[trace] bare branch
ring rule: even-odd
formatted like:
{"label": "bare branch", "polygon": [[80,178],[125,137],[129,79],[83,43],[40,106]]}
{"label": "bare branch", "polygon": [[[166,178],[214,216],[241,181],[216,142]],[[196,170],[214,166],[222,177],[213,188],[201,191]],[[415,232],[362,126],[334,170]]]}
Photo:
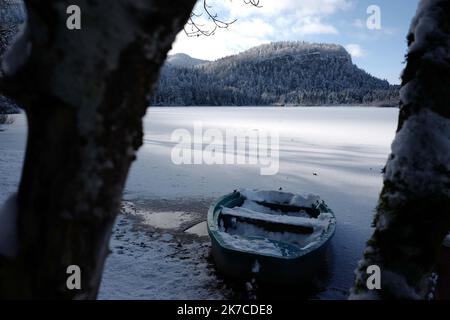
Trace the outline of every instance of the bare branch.
{"label": "bare branch", "polygon": [[[217,13],[212,12],[212,6],[208,4],[208,0],[202,0],[203,2],[203,13],[198,14],[199,13],[192,12],[187,24],[185,26],[184,30],[185,34],[189,37],[210,36],[214,35],[217,29],[226,29],[237,21],[237,19],[230,21],[225,21],[220,19]],[[207,17],[212,23],[212,28],[207,27],[203,24],[201,24],[196,20],[204,15],[202,14],[206,13]],[[260,0],[243,0],[244,4],[251,5],[258,8],[262,7],[260,4]]]}

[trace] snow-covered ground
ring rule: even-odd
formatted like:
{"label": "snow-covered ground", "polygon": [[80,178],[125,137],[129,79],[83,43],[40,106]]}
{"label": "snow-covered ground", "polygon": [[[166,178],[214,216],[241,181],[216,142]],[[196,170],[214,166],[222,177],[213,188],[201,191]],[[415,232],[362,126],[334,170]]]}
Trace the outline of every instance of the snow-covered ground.
{"label": "snow-covered ground", "polygon": [[168,218],[164,221],[158,218],[159,223],[148,222],[148,218],[152,220],[154,210],[140,210],[131,203],[125,202],[122,208],[122,213],[118,219],[110,245],[113,252],[108,259],[103,279],[99,299],[106,299],[224,299],[231,294],[222,281],[218,280],[215,274],[213,266],[209,258],[209,245],[207,237],[200,237],[182,232],[192,224],[190,218],[180,219],[180,211],[162,212]]}
{"label": "snow-covered ground", "polygon": [[[217,275],[209,255],[209,240],[205,233],[206,209],[215,198],[239,188],[277,190],[281,187],[284,191],[298,193],[311,193],[319,195],[335,213],[337,218],[337,231],[333,239],[328,263],[330,275],[319,292],[311,294],[310,298],[333,299],[345,298],[354,278],[353,271],[362,255],[366,241],[372,231],[370,225],[382,183],[381,171],[386,161],[395,132],[398,113],[398,109],[353,108],[151,108],[145,120],[144,144],[132,168],[125,191],[125,213],[119,217],[111,243],[112,253],[107,261],[100,293],[100,299],[211,299],[240,297],[241,293]],[[262,176],[257,165],[174,165],[170,157],[174,144],[170,138],[175,129],[193,130],[194,122],[202,121],[203,127],[223,130],[232,127],[261,130],[274,129],[280,134],[280,170],[276,176]],[[17,116],[16,122],[0,133],[0,201],[5,200],[8,194],[14,191],[20,176],[20,168],[23,155],[26,128],[23,116]]]}

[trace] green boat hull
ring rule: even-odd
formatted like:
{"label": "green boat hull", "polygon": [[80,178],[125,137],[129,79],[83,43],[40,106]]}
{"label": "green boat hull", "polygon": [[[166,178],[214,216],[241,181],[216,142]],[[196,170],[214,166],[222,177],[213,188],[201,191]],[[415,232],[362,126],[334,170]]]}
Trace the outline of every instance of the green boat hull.
{"label": "green boat hull", "polygon": [[[328,247],[336,227],[335,216],[325,205],[322,209],[329,213],[333,214],[333,220],[319,241],[314,245],[309,248],[304,250],[285,244],[280,244],[287,246],[287,251],[292,253],[282,257],[265,254],[263,254],[249,250],[240,250],[226,243],[220,234],[218,224],[218,217],[222,207],[227,207],[231,208],[242,204],[244,198],[238,191],[221,198],[210,207],[208,214],[208,230],[212,243],[212,254],[218,270],[225,276],[244,280],[255,279],[260,282],[277,285],[284,285],[289,286],[308,282],[315,278],[326,263]],[[255,265],[259,266],[257,272],[255,272]]]}

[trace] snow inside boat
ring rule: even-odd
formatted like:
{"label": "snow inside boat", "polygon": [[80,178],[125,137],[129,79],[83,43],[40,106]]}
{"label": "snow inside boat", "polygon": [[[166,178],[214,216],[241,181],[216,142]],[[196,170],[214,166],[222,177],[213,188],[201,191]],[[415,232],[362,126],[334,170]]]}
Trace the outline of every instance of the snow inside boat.
{"label": "snow inside boat", "polygon": [[212,241],[212,253],[218,269],[226,276],[242,278],[255,278],[261,281],[277,284],[294,284],[307,281],[312,278],[324,261],[327,244],[334,234],[336,226],[336,219],[334,214],[318,196],[310,195],[306,197],[289,193],[274,191],[262,191],[240,190],[223,197],[212,205],[208,213],[208,231]]}

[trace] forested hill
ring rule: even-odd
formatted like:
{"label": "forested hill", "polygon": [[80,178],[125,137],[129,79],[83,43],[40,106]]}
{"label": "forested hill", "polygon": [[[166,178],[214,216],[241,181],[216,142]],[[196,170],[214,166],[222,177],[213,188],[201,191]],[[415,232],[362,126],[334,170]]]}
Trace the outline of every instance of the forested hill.
{"label": "forested hill", "polygon": [[[23,4],[18,1],[8,1],[6,4],[6,0],[0,0],[0,10],[0,61],[2,61],[2,58],[15,34],[18,32],[19,25],[23,23],[25,18],[25,14]],[[0,114],[16,113],[20,111],[19,110],[15,103],[3,96],[2,96],[0,91]],[[0,63],[0,77],[2,77],[3,71]]]}
{"label": "forested hill", "polygon": [[177,53],[179,54],[170,55],[167,59],[165,64],[174,67],[193,67],[209,62],[209,61],[193,58],[186,54],[181,53]]}
{"label": "forested hill", "polygon": [[152,105],[174,106],[207,106],[298,105],[394,105],[398,103],[399,87],[390,85],[387,81],[373,77],[353,64],[351,57],[342,46],[326,44],[313,44],[301,42],[279,42],[256,47],[242,53],[212,62],[206,62],[183,55],[171,56],[162,71],[159,83],[151,102]]}
{"label": "forested hill", "polygon": [[[2,3],[0,6],[0,57],[6,49],[6,46],[17,31],[19,24],[23,23],[25,17],[23,4],[18,1],[9,1],[6,5]],[[4,2],[7,0],[0,0],[0,2]]]}

